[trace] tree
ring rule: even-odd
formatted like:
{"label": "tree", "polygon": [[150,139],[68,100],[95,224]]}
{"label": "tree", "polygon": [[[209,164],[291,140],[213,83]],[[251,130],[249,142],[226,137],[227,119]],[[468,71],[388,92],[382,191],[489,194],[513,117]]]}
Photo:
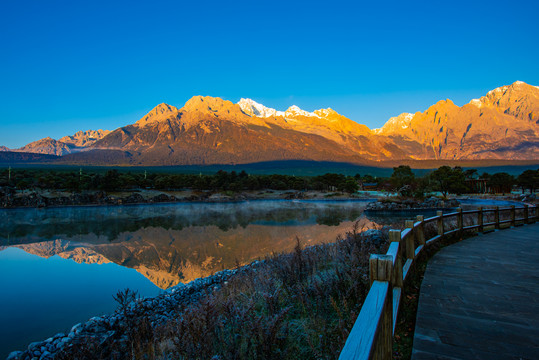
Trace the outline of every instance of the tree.
{"label": "tree", "polygon": [[539,188],[539,170],[527,170],[525,171],[517,177],[517,183],[522,189],[523,194],[525,189],[529,189],[532,194],[538,186]]}
{"label": "tree", "polygon": [[114,169],[110,170],[108,170],[105,175],[102,179],[102,186],[103,190],[109,191],[114,190],[118,190],[121,186],[119,179],[119,174],[118,170]]}
{"label": "tree", "polygon": [[448,166],[442,166],[430,174],[430,178],[434,184],[434,189],[440,191],[445,198],[449,192],[460,194],[466,190],[465,179],[465,175],[460,167],[456,167],[452,169]]}
{"label": "tree", "polygon": [[469,191],[468,187],[466,184],[465,179],[466,181],[465,175],[462,168],[459,166],[457,166],[452,169],[452,175],[451,179],[450,188],[449,187],[450,192],[460,195],[460,194],[465,193]]}
{"label": "tree", "polygon": [[449,166],[442,166],[429,175],[431,179],[434,183],[434,188],[442,193],[445,198],[449,190],[451,178],[452,171]]}
{"label": "tree", "polygon": [[17,188],[23,190],[29,188],[29,182],[25,179],[21,179],[23,180],[18,181],[16,185]]}
{"label": "tree", "polygon": [[479,177],[479,175],[477,169],[468,169],[464,171],[465,178],[468,180],[469,179],[475,179]]}
{"label": "tree", "polygon": [[362,179],[363,183],[372,183],[376,182],[375,176],[374,178],[372,175],[369,174],[366,174]]}
{"label": "tree", "polygon": [[332,187],[338,188],[336,187],[338,187],[345,182],[346,178],[343,174],[327,173],[325,174],[320,176],[316,176],[313,180],[314,182],[319,183],[321,188],[320,190],[328,190]]}
{"label": "tree", "polygon": [[352,177],[348,177],[344,183],[343,188],[343,190],[351,194],[357,192],[359,188],[359,187],[358,183],[356,179]]}
{"label": "tree", "polygon": [[417,199],[422,199],[425,197],[425,193],[431,190],[429,181],[428,177],[421,177],[416,179],[414,183],[413,192],[413,197]]}
{"label": "tree", "polygon": [[488,186],[490,187],[492,192],[499,193],[504,193],[511,192],[512,187],[515,181],[514,177],[504,172],[496,173],[491,176],[488,182]]}
{"label": "tree", "polygon": [[390,178],[391,183],[402,196],[411,196],[411,186],[415,179],[415,177],[410,167],[411,166],[401,165],[393,168],[393,173]]}

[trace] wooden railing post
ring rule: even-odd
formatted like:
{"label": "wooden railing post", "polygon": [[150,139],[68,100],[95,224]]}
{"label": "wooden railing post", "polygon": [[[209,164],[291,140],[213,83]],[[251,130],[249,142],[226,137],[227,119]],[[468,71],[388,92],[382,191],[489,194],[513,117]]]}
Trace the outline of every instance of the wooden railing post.
{"label": "wooden railing post", "polygon": [[389,283],[389,289],[381,317],[378,330],[374,340],[373,348],[371,353],[372,359],[389,359],[392,357],[393,333],[393,304],[392,293],[393,255],[385,255],[371,254],[369,261],[369,266],[371,285],[374,281],[387,282]]}
{"label": "wooden railing post", "polygon": [[442,238],[444,234],[443,214],[443,211],[437,211],[438,220],[437,221],[437,227],[438,235]]}
{"label": "wooden railing post", "polygon": [[496,206],[494,214],[495,220],[494,218],[495,224],[495,229],[498,230],[500,229],[500,223],[499,210],[499,206]]}
{"label": "wooden railing post", "polygon": [[511,205],[511,221],[510,223],[511,227],[515,227],[515,217],[516,219],[515,205]]}
{"label": "wooden railing post", "polygon": [[391,243],[399,243],[399,249],[397,253],[397,256],[395,260],[395,266],[393,270],[394,276],[392,280],[393,286],[403,288],[403,277],[402,252],[402,246],[400,245],[401,237],[401,230],[389,230],[389,239]]}
{"label": "wooden railing post", "polygon": [[462,235],[463,229],[463,219],[462,208],[459,207],[455,210],[457,210],[457,226],[459,235]]}
{"label": "wooden railing post", "polygon": [[479,233],[483,233],[484,230],[483,225],[483,209],[482,207],[478,207],[478,231]]}
{"label": "wooden railing post", "polygon": [[416,220],[416,221],[420,222],[420,225],[415,229],[417,230],[416,237],[419,246],[420,245],[425,245],[424,225],[424,216],[422,215],[417,215]]}
{"label": "wooden railing post", "polygon": [[369,268],[370,280],[371,286],[374,281],[386,281],[391,282],[392,273],[393,267],[393,256],[389,255],[371,254],[369,261]]}
{"label": "wooden railing post", "polygon": [[414,221],[412,220],[406,220],[405,223],[405,227],[410,229],[410,234],[406,239],[406,258],[408,259],[412,259],[413,261],[415,254],[415,238]]}
{"label": "wooden railing post", "polygon": [[528,205],[524,205],[524,224],[528,224],[529,216],[529,212]]}

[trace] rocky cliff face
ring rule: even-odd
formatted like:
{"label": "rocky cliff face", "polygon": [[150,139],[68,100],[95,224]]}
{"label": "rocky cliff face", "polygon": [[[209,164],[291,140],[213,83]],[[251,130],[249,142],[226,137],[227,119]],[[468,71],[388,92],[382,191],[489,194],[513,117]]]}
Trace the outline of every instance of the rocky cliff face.
{"label": "rocky cliff face", "polygon": [[100,130],[94,130],[80,131],[73,135],[63,137],[58,140],[53,139],[49,137],[30,143],[18,149],[11,150],[6,147],[0,147],[0,151],[5,151],[54,155],[61,156],[84,150],[87,147],[94,144],[98,140],[107,135],[111,131],[98,129]]}
{"label": "rocky cliff face", "polygon": [[47,154],[61,156],[71,153],[74,148],[77,148],[73,145],[64,143],[48,137],[43,139],[30,143],[21,148],[11,151],[30,153]]}
{"label": "rocky cliff face", "polygon": [[539,88],[520,82],[516,83],[492,90],[485,96],[460,107],[448,99],[435,104],[425,111],[414,114],[405,113],[391,119],[381,128],[374,131],[343,116],[331,109],[324,109],[308,112],[293,106],[285,111],[277,111],[249,99],[241,99],[238,105],[218,98],[204,97],[193,97],[181,110],[162,104],[145,117],[131,127],[121,128],[94,145],[102,148],[128,150],[134,155],[130,162],[144,164],[184,164],[239,163],[276,160],[295,159],[361,162],[384,160],[416,159],[422,160],[507,159],[539,159]]}
{"label": "rocky cliff face", "polygon": [[252,116],[263,118],[267,123],[271,123],[288,130],[300,132],[319,136],[332,141],[343,147],[351,150],[357,155],[359,159],[368,160],[385,160],[390,158],[395,154],[405,157],[394,145],[391,141],[378,136],[367,127],[349,119],[330,108],[326,109],[320,109],[313,112],[309,112],[302,110],[297,106],[293,106],[283,112],[268,108],[249,99],[241,99],[239,104],[243,112]]}
{"label": "rocky cliff face", "polygon": [[97,141],[107,135],[111,131],[107,130],[98,129],[100,130],[94,130],[80,131],[70,136],[66,136],[59,139],[59,141],[64,143],[73,145],[77,147],[86,147],[92,145]]}
{"label": "rocky cliff face", "polygon": [[269,108],[250,99],[241,99],[238,104],[218,98],[197,96],[191,98],[181,109],[161,103],[137,122],[110,132],[101,130],[81,132],[58,140],[48,138],[32,143],[16,151],[61,155],[72,154],[61,158],[61,162],[82,164],[167,165],[249,163],[255,162],[281,160],[308,160],[362,163],[384,160],[468,160],[493,159],[535,160],[539,158],[539,88],[519,81],[510,85],[497,88],[461,107],[457,106],[449,99],[437,102],[425,111],[413,114],[405,113],[390,119],[382,128],[373,130],[341,115],[329,108],[307,112],[294,105],[284,112]]}
{"label": "rocky cliff face", "polygon": [[286,118],[282,117],[263,118],[246,114],[239,105],[217,98],[196,96],[192,98],[180,109],[161,104],[150,112],[150,116],[146,116],[132,125],[115,130],[93,145],[93,149],[109,149],[129,151],[132,156],[128,160],[129,164],[163,165],[235,163],[243,163],[289,159],[323,160],[359,162],[360,158],[353,150],[342,146],[338,143],[313,131],[305,132],[294,130],[293,126],[286,125]]}
{"label": "rocky cliff face", "polygon": [[494,89],[479,99],[475,99],[460,108],[450,100],[440,101],[422,113],[410,114],[406,113],[391,119],[375,133],[385,136],[393,141],[415,159],[539,159],[539,88],[520,82],[514,84]]}

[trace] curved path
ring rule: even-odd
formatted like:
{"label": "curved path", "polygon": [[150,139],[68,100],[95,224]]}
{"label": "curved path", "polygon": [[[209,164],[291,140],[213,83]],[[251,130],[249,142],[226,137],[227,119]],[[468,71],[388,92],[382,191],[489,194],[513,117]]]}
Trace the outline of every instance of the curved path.
{"label": "curved path", "polygon": [[539,224],[533,224],[472,237],[442,249],[429,261],[421,287],[413,347],[412,359],[539,359]]}

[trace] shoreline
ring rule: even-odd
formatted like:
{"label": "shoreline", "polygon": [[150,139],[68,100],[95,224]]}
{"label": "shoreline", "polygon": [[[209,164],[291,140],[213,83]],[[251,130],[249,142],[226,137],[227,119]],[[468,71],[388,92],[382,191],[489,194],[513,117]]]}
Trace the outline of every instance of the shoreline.
{"label": "shoreline", "polygon": [[231,194],[226,192],[196,191],[191,190],[183,191],[173,191],[143,190],[116,192],[92,191],[80,193],[71,193],[58,191],[36,190],[16,191],[12,189],[0,188],[0,209],[54,208],[92,206],[115,206],[187,203],[229,203],[245,201],[269,200],[334,201],[352,201],[356,200],[375,201],[381,196],[361,194],[349,194],[337,192],[278,190],[252,191],[245,191]]}
{"label": "shoreline", "polygon": [[[140,205],[191,203],[230,203],[246,201],[275,200],[324,201],[363,201],[393,203],[397,204],[410,201],[396,198],[376,191],[360,191],[354,194],[334,191],[322,191],[310,190],[306,191],[288,190],[259,190],[235,192],[227,191],[162,190],[141,189],[126,191],[107,192],[98,190],[77,193],[61,191],[36,189],[32,190],[17,190],[7,187],[0,187],[0,209],[58,208],[77,207]],[[520,194],[499,195],[495,194],[466,194],[450,198],[445,201],[474,199],[511,201],[522,202]],[[451,208],[451,206],[430,206],[430,210],[437,210]],[[416,207],[408,210],[425,210],[425,207]],[[384,211],[394,211],[389,209],[379,210],[371,209],[372,212]]]}
{"label": "shoreline", "polygon": [[[144,321],[145,326],[149,326],[155,331],[159,332],[161,328],[178,316],[178,309],[185,309],[194,304],[198,304],[205,299],[220,291],[229,289],[232,284],[243,278],[253,277],[259,272],[269,271],[282,258],[293,258],[297,255],[293,253],[282,253],[260,260],[256,260],[248,264],[232,269],[225,269],[207,277],[197,279],[185,284],[181,283],[166,290],[157,296],[144,298],[137,298],[122,304],[120,300],[116,311],[93,317],[83,322],[73,325],[67,333],[59,333],[44,340],[29,343],[26,349],[11,351],[6,360],[54,359],[59,354],[69,354],[75,348],[88,342],[99,345],[99,350],[110,348],[125,353],[129,352],[130,332],[132,328],[142,326],[140,320]],[[369,244],[376,243],[379,247],[387,238],[387,233],[380,229],[369,229],[361,233],[361,240]],[[303,257],[322,252],[327,254],[329,249],[337,247],[339,240],[336,241],[307,247],[300,250]]]}
{"label": "shoreline", "polygon": [[[149,310],[151,326],[157,325],[170,318],[174,304],[179,301],[191,303],[197,302],[205,294],[218,290],[237,274],[255,270],[260,266],[266,263],[266,260],[257,260],[235,269],[226,269],[204,278],[200,278],[185,284],[179,284],[168,289],[158,296],[141,299],[133,302],[130,308],[134,314],[142,308],[146,314]],[[110,331],[116,331],[120,325],[125,323],[126,317],[123,312],[117,311],[112,313],[96,316],[80,324],[74,325],[68,333],[60,333],[43,341],[34,342],[29,344],[27,349],[20,349],[24,352],[11,352],[14,356],[7,359],[31,359],[36,352],[40,352],[39,358],[48,352],[51,356],[65,346],[69,346],[77,339],[82,339],[86,336],[97,336],[105,342],[114,340],[124,342],[123,336],[119,338]],[[305,201],[335,200],[333,199],[301,199]],[[498,197],[489,197],[489,200],[509,200]],[[350,199],[340,199],[341,201],[356,200],[360,201],[365,199],[354,198]],[[465,197],[470,200],[482,200],[476,197]],[[314,246],[330,246],[334,243]],[[269,200],[287,200],[285,199],[265,199]],[[304,249],[309,252],[309,247]],[[44,360],[50,357],[44,356]]]}
{"label": "shoreline", "polygon": [[[130,316],[142,310],[146,314],[150,313],[151,326],[156,327],[172,317],[175,306],[180,303],[186,305],[196,302],[203,296],[223,286],[231,277],[240,272],[254,270],[261,261],[255,261],[236,269],[226,269],[209,276],[197,279],[185,284],[181,283],[166,290],[162,293],[153,297],[138,298],[125,305],[122,310],[120,304],[116,311],[92,317],[86,321],[73,325],[67,333],[59,333],[44,340],[29,343],[26,349],[16,350],[10,352],[6,360],[42,358],[50,359],[66,347],[90,337],[98,338],[102,344],[115,336],[116,332],[109,329],[123,327]],[[125,342],[124,335],[119,340]]]}

